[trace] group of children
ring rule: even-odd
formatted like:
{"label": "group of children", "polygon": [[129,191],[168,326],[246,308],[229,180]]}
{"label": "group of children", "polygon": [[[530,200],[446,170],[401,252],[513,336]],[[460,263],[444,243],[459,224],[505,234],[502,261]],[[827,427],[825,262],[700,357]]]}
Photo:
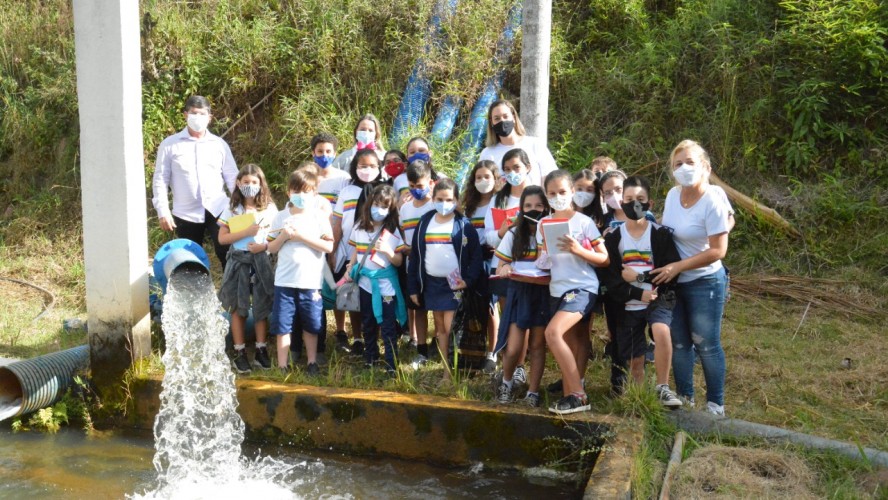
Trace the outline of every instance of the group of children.
{"label": "group of children", "polygon": [[[679,259],[669,230],[657,224],[651,214],[650,186],[643,177],[626,177],[609,158],[597,158],[591,167],[573,175],[563,170],[550,171],[537,186],[528,154],[518,147],[504,153],[501,164],[480,160],[469,173],[464,189],[435,171],[428,141],[417,137],[408,142],[405,153],[379,148],[379,122],[368,114],[355,127],[356,146],[337,157],[337,140],[331,134],[318,134],[311,141],[313,160],[289,175],[286,205],[278,212],[261,169],[251,164],[241,168],[229,208],[219,217],[219,242],[232,245],[219,294],[224,308],[231,312],[235,367],[240,374],[251,371],[245,347],[245,322],[251,307],[257,336],[253,366],[271,368],[266,342],[269,335],[276,337],[277,367],[287,369],[304,345],[308,375],[319,375],[325,349],[326,325],[323,296],[349,280],[358,283],[361,310],[351,316],[352,344],[345,330],[345,312],[335,311],[337,346],[362,356],[368,366],[379,362],[382,339],[384,369],[396,373],[398,336],[416,345],[418,363],[440,358],[448,369],[451,325],[465,293],[482,294],[491,305],[486,366],[496,363],[496,353],[503,349],[502,374],[496,393],[497,402],[511,402],[518,386],[528,385],[523,402],[538,408],[547,347],[560,367],[562,396],[549,410],[560,415],[589,409],[583,378],[590,351],[590,322],[594,314],[606,311],[614,370],[614,391],[622,391],[627,373],[638,383],[643,382],[648,325],[652,331],[658,395],[665,406],[682,405],[669,388],[671,295],[668,285],[652,287],[648,271]],[[253,214],[253,223],[235,231],[228,222],[242,214]],[[429,349],[428,312],[432,312],[437,348]],[[497,227],[495,210],[518,209]],[[530,375],[523,367],[529,355]]]}

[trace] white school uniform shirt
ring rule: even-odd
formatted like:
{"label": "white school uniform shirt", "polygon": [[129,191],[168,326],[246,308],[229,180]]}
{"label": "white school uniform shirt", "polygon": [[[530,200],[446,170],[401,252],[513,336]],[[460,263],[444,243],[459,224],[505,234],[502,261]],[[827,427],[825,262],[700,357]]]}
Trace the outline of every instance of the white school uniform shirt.
{"label": "white school uniform shirt", "polygon": [[[725,202],[724,191],[713,189],[712,185],[707,185],[705,193],[691,208],[683,208],[680,200],[681,186],[674,187],[668,192],[664,206],[662,225],[672,228],[674,241],[681,258],[686,259],[702,252],[710,248],[708,237],[728,232],[728,213],[730,204]],[[720,259],[708,265],[700,268],[684,271],[678,277],[678,283],[685,283],[714,273],[724,267]]]}
{"label": "white school uniform shirt", "polygon": [[[640,274],[654,269],[654,265],[652,253],[651,238],[652,223],[648,221],[647,228],[640,238],[636,240],[630,234],[626,224],[622,224],[617,230],[621,232],[621,239],[618,247],[622,260],[623,266],[631,269]],[[630,311],[644,310],[648,307],[647,303],[637,300],[631,299],[625,305],[625,310]],[[652,290],[654,285],[647,283],[642,283],[632,282],[630,285],[646,290]]]}
{"label": "white school uniform shirt", "polygon": [[[561,252],[556,254],[548,253],[552,264],[551,268],[550,295],[554,297],[561,297],[564,293],[575,289],[584,290],[598,294],[599,281],[596,273],[592,265],[583,259],[568,253]],[[594,246],[602,243],[601,236],[592,219],[577,211],[568,221],[570,234],[581,243],[585,238]],[[542,224],[537,227],[536,237],[538,246],[542,247],[543,243]],[[541,220],[554,219],[553,215],[548,215]],[[550,245],[557,245],[557,242],[551,242]]]}
{"label": "white school uniform shirt", "polygon": [[[497,249],[501,241],[497,231],[500,228],[494,227],[492,212],[491,208],[496,208],[495,205],[496,194],[492,199],[484,219],[483,240],[490,247]],[[509,195],[504,209],[509,209],[520,206],[520,197]],[[491,259],[490,264],[492,270],[498,266],[499,260],[495,254]],[[503,189],[509,189],[510,185],[507,184]]]}
{"label": "white school uniform shirt", "polygon": [[339,194],[336,204],[332,212],[331,221],[336,218],[341,222],[342,236],[338,246],[334,251],[334,266],[333,271],[339,270],[347,261],[350,256],[351,248],[348,243],[354,225],[356,214],[355,214],[357,203],[362,191],[361,187],[351,184],[342,189]]}
{"label": "white school uniform shirt", "polygon": [[398,175],[393,181],[393,187],[397,193],[399,199],[403,197],[403,195],[409,191],[409,181],[406,172]]}
{"label": "white school uniform shirt", "polygon": [[453,247],[452,236],[455,218],[441,223],[436,221],[437,217],[433,216],[430,220],[424,236],[426,251],[423,259],[426,272],[431,276],[442,278],[447,277],[450,273],[459,268],[459,259]]}
{"label": "white school uniform shirt", "polygon": [[435,210],[433,202],[429,198],[422,206],[418,207],[414,206],[414,201],[408,202],[401,206],[399,213],[399,221],[401,228],[404,233],[405,243],[408,247],[412,245],[413,235],[421,217],[428,212]]}
{"label": "white school uniform shirt", "polygon": [[513,272],[522,275],[540,277],[549,275],[549,271],[540,269],[535,264],[538,257],[538,248],[536,242],[535,234],[530,237],[528,243],[529,248],[525,255],[516,260],[512,253],[515,229],[510,229],[504,236],[501,241],[495,252],[495,256],[499,260],[510,264]]}
{"label": "white school uniform shirt", "polygon": [[479,160],[492,160],[500,169],[500,173],[502,176],[502,160],[504,156],[509,150],[518,148],[526,152],[531,163],[532,168],[528,175],[532,184],[542,186],[542,181],[548,173],[558,168],[552,155],[545,143],[541,139],[531,136],[520,136],[515,145],[506,145],[500,142],[492,146],[488,146],[483,149],[479,156]]}
{"label": "white school uniform shirt", "polygon": [[[324,253],[310,247],[302,242],[290,240],[284,243],[278,252],[277,265],[275,271],[275,286],[311,290],[318,290],[323,279]],[[291,214],[288,206],[277,214],[272,224],[272,230],[290,226],[298,228],[300,233],[312,238],[320,238],[327,230],[328,224],[325,220],[324,216],[315,210],[306,210],[298,214]]]}
{"label": "white school uniform shirt", "polygon": [[[248,251],[248,243],[265,243],[268,239],[270,229],[278,210],[273,202],[269,202],[269,204],[264,210],[258,211],[254,211],[256,223],[261,227],[255,236],[250,236],[240,239],[231,245],[237,250]],[[231,217],[247,213],[243,205],[239,205],[233,209],[227,206],[218,219],[218,225],[228,227],[228,221]]]}
{"label": "white school uniform shirt", "polygon": [[[237,166],[230,149],[225,141],[207,130],[202,138],[191,137],[187,127],[181,131],[164,139],[159,146],[152,183],[153,194],[152,203],[159,217],[169,218],[171,214],[189,222],[203,223],[206,211],[218,217],[229,203],[229,198],[225,191],[233,192],[238,171]],[[172,190],[173,204],[171,211],[169,204],[169,190]]]}
{"label": "white school uniform shirt", "polygon": [[[355,266],[359,265],[364,258],[364,254],[368,251],[370,244],[379,232],[379,229],[371,232],[355,227],[348,243],[355,249],[356,255]],[[387,256],[377,253],[376,255],[382,258],[386,265],[381,266],[375,262],[368,256],[363,266],[368,270],[372,271],[391,267],[391,263]],[[396,295],[393,285],[388,278],[383,278],[379,280],[380,291],[383,296],[392,296]],[[406,247],[404,243],[401,239],[399,231],[394,231],[390,240],[393,250],[397,253],[405,251]],[[370,278],[362,275],[359,280],[359,287],[369,293],[372,293],[372,284]]]}
{"label": "white school uniform shirt", "polygon": [[325,170],[328,177],[318,177],[319,182],[318,187],[318,194],[329,202],[331,206],[336,204],[339,194],[345,187],[351,183],[351,178],[348,173],[335,168],[327,167]]}

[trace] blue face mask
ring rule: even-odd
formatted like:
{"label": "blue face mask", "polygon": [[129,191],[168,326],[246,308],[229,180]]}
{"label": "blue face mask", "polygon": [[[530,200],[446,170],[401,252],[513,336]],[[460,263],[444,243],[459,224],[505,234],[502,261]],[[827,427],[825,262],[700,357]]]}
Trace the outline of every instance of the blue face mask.
{"label": "blue face mask", "polygon": [[409,191],[412,197],[417,200],[421,200],[426,198],[430,192],[430,188],[411,188]]}
{"label": "blue face mask", "polygon": [[334,157],[332,156],[323,155],[321,156],[313,156],[314,162],[322,168],[326,168],[332,164]]}
{"label": "blue face mask", "polygon": [[310,193],[295,193],[290,196],[289,201],[295,208],[300,209],[305,209],[308,203],[312,196]]}
{"label": "blue face mask", "polygon": [[413,161],[421,160],[425,162],[429,162],[430,158],[430,154],[425,152],[417,152],[410,156],[409,156],[407,160],[408,164],[415,162]]}
{"label": "blue face mask", "polygon": [[518,186],[523,182],[525,178],[525,174],[513,171],[508,173],[504,176],[506,180],[510,185],[514,186]]}
{"label": "blue face mask", "polygon": [[455,203],[451,202],[447,202],[436,201],[434,204],[436,210],[441,216],[446,216],[450,214],[454,211],[456,207]]}
{"label": "blue face mask", "polygon": [[384,220],[388,216],[389,212],[389,208],[383,208],[375,206],[371,206],[370,213],[371,213],[371,217],[374,222],[380,222]]}

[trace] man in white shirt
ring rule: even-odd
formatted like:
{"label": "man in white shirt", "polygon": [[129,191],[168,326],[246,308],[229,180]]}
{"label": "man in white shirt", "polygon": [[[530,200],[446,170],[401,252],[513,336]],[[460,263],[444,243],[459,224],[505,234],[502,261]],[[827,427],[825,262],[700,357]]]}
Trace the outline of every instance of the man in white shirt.
{"label": "man in white shirt", "polygon": [[[158,214],[160,227],[165,231],[175,231],[177,237],[189,239],[202,246],[206,233],[211,237],[217,256],[224,270],[228,246],[219,244],[217,218],[229,203],[229,198],[225,191],[233,192],[238,172],[237,166],[227,143],[219,137],[209,132],[207,128],[212,116],[209,101],[203,96],[191,96],[186,101],[183,113],[187,122],[186,128],[179,132],[166,138],[159,146],[153,178],[153,204]],[[172,191],[173,203],[171,211],[169,204],[169,190]]]}

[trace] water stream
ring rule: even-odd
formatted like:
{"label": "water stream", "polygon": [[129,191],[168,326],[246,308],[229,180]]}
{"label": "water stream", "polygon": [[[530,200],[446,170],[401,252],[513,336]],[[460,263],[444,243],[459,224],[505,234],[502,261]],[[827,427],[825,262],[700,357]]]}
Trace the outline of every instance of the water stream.
{"label": "water stream", "polygon": [[237,412],[235,376],[226,357],[224,339],[229,324],[219,313],[220,307],[211,278],[206,274],[198,271],[184,270],[171,275],[164,303],[162,321],[166,342],[166,349],[162,357],[165,370],[160,397],[161,407],[154,424],[155,452],[153,463],[158,473],[156,488],[134,498],[213,498],[257,495],[263,498],[296,498],[287,484],[295,479],[286,477],[292,466],[270,457],[261,457],[251,461],[242,456],[241,449],[244,437],[244,424]]}

